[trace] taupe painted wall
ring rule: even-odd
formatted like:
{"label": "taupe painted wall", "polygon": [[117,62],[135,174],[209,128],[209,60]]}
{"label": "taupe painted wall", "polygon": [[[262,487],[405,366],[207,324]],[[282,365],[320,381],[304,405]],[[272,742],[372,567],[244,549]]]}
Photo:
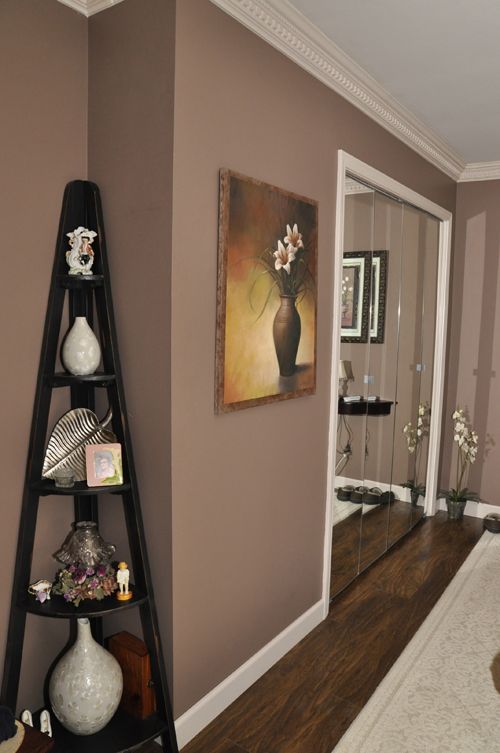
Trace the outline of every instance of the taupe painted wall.
{"label": "taupe painted wall", "polygon": [[[170,385],[170,322],[172,178],[175,12],[174,0],[128,0],[89,18],[89,179],[99,184],[102,197],[121,362],[151,568],[170,680],[172,671],[171,636],[172,574],[171,550]],[[100,528],[117,546],[122,556],[126,556],[127,548],[120,498],[110,497],[101,517]],[[127,630],[139,630],[136,610],[127,613]],[[124,628],[122,618],[108,625],[110,632]]]}
{"label": "taupe painted wall", "polygon": [[[362,114],[205,0],[184,0],[177,6],[172,323],[172,418],[175,712],[183,712],[320,598],[326,483],[330,348],[332,311],[335,186],[338,148],[342,148],[453,211],[456,185]],[[318,377],[316,396],[246,410],[230,415],[213,415],[218,193],[218,169],[223,166],[319,200]]]}
{"label": "taupe painted wall", "polygon": [[[175,67],[175,136],[172,274],[170,278],[170,239],[172,131],[173,2],[126,0],[89,21],[55,1],[27,0],[4,0],[0,7],[2,91],[6,91],[9,117],[0,123],[2,143],[9,145],[3,174],[5,265],[16,277],[4,277],[3,320],[16,322],[6,352],[16,352],[15,369],[5,373],[2,397],[3,425],[17,428],[2,439],[2,463],[6,484],[2,567],[8,573],[12,568],[38,355],[62,190],[67,180],[86,175],[87,22],[90,30],[89,175],[102,189],[122,360],[146,525],[164,641],[168,648],[172,603],[176,715],[184,711],[320,598],[326,481],[334,214],[337,148],[343,148],[447,208],[454,209],[455,184],[340,98],[205,0],[184,0],[177,4]],[[318,395],[218,417],[213,414],[218,172],[223,165],[320,200],[318,319]],[[26,651],[30,674],[21,703],[39,705],[40,679],[65,634],[64,626],[50,623]],[[43,502],[45,520],[37,546],[36,575],[54,571],[50,558],[71,518],[71,511],[50,499]],[[124,536],[115,523],[116,502],[110,501],[109,515],[103,519],[103,533],[121,545]],[[171,589],[169,553],[170,532],[169,465],[170,429],[172,434],[172,494],[173,582]],[[8,578],[3,583],[0,635],[4,643],[10,588]],[[169,308],[172,316],[171,395],[169,380]],[[27,222],[37,245],[29,256]]]}
{"label": "taupe painted wall", "polygon": [[[2,98],[0,125],[1,162],[0,177],[0,228],[3,246],[0,303],[0,315],[3,326],[2,388],[0,392],[0,463],[2,483],[0,557],[0,658],[3,663],[18,526],[39,355],[63,191],[68,180],[86,177],[87,141],[87,23],[85,18],[54,0],[3,0],[0,4],[0,90]],[[41,702],[41,687],[49,664],[67,640],[67,625],[57,621],[29,618],[19,704],[37,707]],[[72,516],[71,503],[58,498],[41,499],[38,532],[32,570],[34,577],[53,577],[55,566],[51,556],[67,533]],[[53,402],[53,413],[61,413],[66,407],[64,395],[58,394]]]}
{"label": "taupe painted wall", "polygon": [[500,222],[498,207],[500,203],[500,180],[459,184],[457,195],[457,220],[453,286],[451,290],[452,310],[450,349],[449,387],[446,420],[443,428],[447,436],[443,465],[444,475],[455,486],[456,450],[451,441],[452,433],[451,414],[457,404],[467,409],[480,438],[480,451],[470,477],[469,487],[480,494],[483,500],[492,504],[500,504],[498,463],[500,440]]}

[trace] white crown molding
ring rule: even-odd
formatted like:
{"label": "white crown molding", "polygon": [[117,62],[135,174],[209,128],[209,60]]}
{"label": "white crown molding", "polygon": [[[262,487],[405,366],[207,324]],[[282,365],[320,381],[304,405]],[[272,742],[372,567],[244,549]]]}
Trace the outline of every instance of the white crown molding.
{"label": "white crown molding", "polygon": [[462,173],[459,179],[459,182],[468,182],[496,180],[500,180],[500,161],[493,161],[491,162],[468,163]]}
{"label": "white crown molding", "polygon": [[82,14],[88,18],[93,15],[123,1],[124,0],[57,0],[67,6]]}
{"label": "white crown molding", "polygon": [[329,87],[341,95],[426,159],[455,180],[459,179],[465,168],[465,161],[449,145],[415,117],[411,112],[394,98],[372,77],[338,47],[287,0],[210,0],[217,6],[276,48]]}

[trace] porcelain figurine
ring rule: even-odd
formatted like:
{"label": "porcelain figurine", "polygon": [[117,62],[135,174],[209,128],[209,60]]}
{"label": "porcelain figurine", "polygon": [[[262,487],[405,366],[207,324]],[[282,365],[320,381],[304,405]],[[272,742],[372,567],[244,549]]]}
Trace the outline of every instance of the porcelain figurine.
{"label": "porcelain figurine", "polygon": [[116,599],[125,601],[131,599],[133,595],[132,591],[129,590],[129,585],[130,573],[128,566],[126,562],[120,562],[117,569],[116,578],[119,588],[119,590],[116,595]]}
{"label": "porcelain figurine", "polygon": [[46,600],[50,600],[51,596],[52,582],[45,579],[41,579],[36,582],[29,585],[28,589],[28,593],[35,596],[40,603],[44,603]]}
{"label": "porcelain figurine", "polygon": [[40,714],[40,731],[45,734],[52,738],[52,730],[50,714],[48,710],[43,709]]}
{"label": "porcelain figurine", "polygon": [[80,226],[68,234],[70,249],[66,253],[66,260],[69,267],[69,275],[92,275],[91,269],[94,259],[94,252],[91,245],[97,233],[82,226]]}

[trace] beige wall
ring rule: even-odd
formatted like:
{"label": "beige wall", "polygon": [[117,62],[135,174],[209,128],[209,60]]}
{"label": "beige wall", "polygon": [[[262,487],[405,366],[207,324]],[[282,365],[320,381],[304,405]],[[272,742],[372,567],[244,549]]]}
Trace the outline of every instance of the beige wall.
{"label": "beige wall", "polygon": [[[91,17],[89,23],[89,178],[100,186],[102,198],[121,362],[148,548],[170,682],[172,678],[171,634],[172,576],[171,548],[170,388],[170,320],[173,109],[175,7],[172,0],[129,0]],[[127,548],[120,498],[110,497],[101,515],[101,531],[117,545],[120,556],[126,556]],[[127,613],[127,630],[139,630],[136,611]],[[110,632],[124,627],[122,618],[107,625]]]}
{"label": "beige wall", "polygon": [[[66,180],[86,176],[87,26],[90,34],[89,174],[102,188],[119,339],[147,533],[164,641],[168,648],[172,607],[176,715],[184,711],[320,598],[326,479],[336,154],[341,147],[449,209],[454,209],[455,184],[347,103],[205,0],[183,0],[177,4],[175,67],[175,136],[172,277],[170,271],[170,239],[173,82],[173,2],[129,0],[87,20],[53,0],[11,0],[3,0],[0,10],[2,92],[6,91],[1,139],[8,146],[5,171],[2,164],[5,264],[2,320],[16,322],[8,332],[7,351],[16,353],[15,368],[5,374],[1,400],[3,425],[15,428],[2,439],[5,521],[1,560],[4,573],[12,570],[39,348],[62,191]],[[213,414],[218,171],[223,165],[319,200],[318,383],[316,396],[219,416]],[[44,649],[33,641],[26,651],[31,675],[21,698],[24,704],[38,705],[45,665],[60,647],[66,626],[37,624]],[[46,500],[36,556],[36,575],[53,574],[51,558],[72,514],[56,500]],[[117,502],[110,501],[109,515],[103,517],[103,533],[121,546],[124,534],[113,522]],[[4,644],[11,582],[3,580],[0,637]],[[173,585],[170,581],[170,427],[172,434]],[[172,364],[169,360],[169,309],[172,315]],[[37,251],[29,254],[28,222]]]}
{"label": "beige wall", "polygon": [[[0,300],[0,317],[3,324],[2,389],[0,393],[0,456],[2,484],[2,521],[0,541],[0,662],[3,662],[11,594],[12,577],[39,355],[63,192],[68,180],[86,177],[87,122],[87,22],[83,17],[54,0],[3,0],[0,4],[0,90],[2,94],[0,125],[1,160],[0,179],[1,210],[0,219],[3,253]],[[20,705],[40,706],[43,679],[50,662],[67,640],[67,625],[58,621],[29,618],[20,695]],[[67,533],[72,516],[71,503],[59,498],[44,498],[40,504],[39,524],[32,571],[34,577],[53,577],[55,564],[51,556]],[[65,410],[64,395],[56,394],[54,412]]]}
{"label": "beige wall", "polygon": [[443,477],[455,486],[456,451],[451,442],[452,430],[451,414],[457,404],[467,409],[480,438],[480,451],[470,477],[469,488],[479,493],[484,501],[493,504],[500,504],[498,492],[498,465],[500,434],[500,256],[500,220],[498,208],[500,203],[500,180],[459,184],[457,195],[457,214],[456,243],[451,296],[452,313],[449,364],[449,387],[446,419],[443,428],[448,438],[443,461]]}
{"label": "beige wall", "polygon": [[[182,0],[177,11],[172,320],[172,420],[175,703],[177,714],[188,708],[320,598],[326,482],[330,352],[333,276],[333,239],[337,148],[343,148],[453,211],[455,198],[455,184],[347,103],[205,0]],[[316,396],[241,411],[231,415],[213,415],[218,192],[218,168],[226,167],[319,200],[318,379]]]}

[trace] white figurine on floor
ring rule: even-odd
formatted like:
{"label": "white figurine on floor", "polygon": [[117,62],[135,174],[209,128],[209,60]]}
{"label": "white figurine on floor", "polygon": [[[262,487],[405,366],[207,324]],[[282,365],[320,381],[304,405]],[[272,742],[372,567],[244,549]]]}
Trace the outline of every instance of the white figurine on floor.
{"label": "white figurine on floor", "polygon": [[92,275],[91,269],[94,259],[94,252],[91,245],[97,233],[81,226],[79,226],[72,232],[66,234],[69,238],[70,250],[66,252],[66,260],[69,267],[69,275]]}
{"label": "white figurine on floor", "polygon": [[129,586],[130,572],[127,563],[122,561],[118,564],[118,568],[116,576],[117,581],[119,588],[117,595],[117,599],[122,600],[127,600],[132,598],[133,593],[129,590]]}

